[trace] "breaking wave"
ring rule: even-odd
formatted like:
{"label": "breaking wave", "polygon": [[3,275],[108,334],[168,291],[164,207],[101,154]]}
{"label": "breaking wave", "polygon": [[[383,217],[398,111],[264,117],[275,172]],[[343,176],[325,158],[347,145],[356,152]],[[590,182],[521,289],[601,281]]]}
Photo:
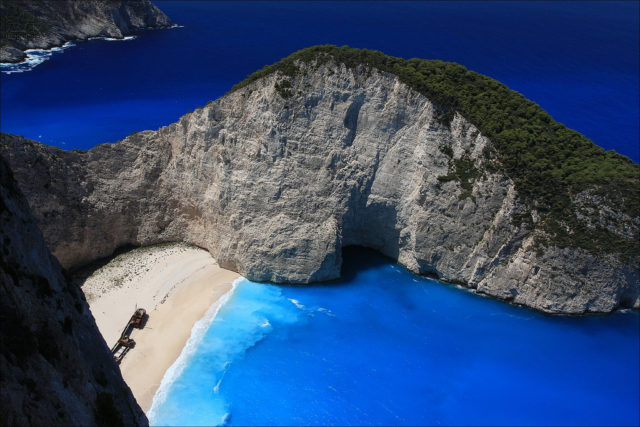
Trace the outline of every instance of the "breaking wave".
{"label": "breaking wave", "polygon": [[127,36],[122,38],[102,37],[94,37],[88,39],[90,40],[96,40],[115,41],[128,41],[136,39],[136,36]]}
{"label": "breaking wave", "polygon": [[49,59],[56,53],[61,52],[70,47],[75,46],[73,42],[68,42],[59,47],[55,47],[48,49],[28,49],[24,52],[27,56],[26,59],[19,63],[14,64],[10,63],[0,63],[0,72],[7,74],[18,73],[32,70],[33,68]]}
{"label": "breaking wave", "polygon": [[167,397],[167,394],[171,386],[179,376],[196,351],[198,346],[204,337],[212,322],[220,310],[229,300],[233,294],[239,282],[244,279],[238,278],[232,284],[232,288],[213,304],[207,311],[204,317],[195,323],[191,330],[191,334],[180,355],[172,365],[165,373],[158,389],[154,396],[152,406],[148,415],[150,420],[155,418],[156,408],[164,403]]}
{"label": "breaking wave", "polygon": [[[26,59],[19,63],[0,63],[0,71],[5,74],[19,73],[33,70],[37,66],[48,60],[56,53],[66,50],[68,48],[76,45],[72,42],[68,42],[61,46],[48,49],[31,49],[25,50]],[[90,37],[86,40],[124,41],[128,41],[136,39],[136,36],[127,36],[123,38],[99,37]]]}
{"label": "breaking wave", "polygon": [[151,425],[223,425],[230,420],[232,409],[224,394],[224,378],[234,361],[244,357],[245,353],[269,335],[277,326],[294,324],[304,318],[305,311],[291,304],[283,304],[286,300],[277,286],[253,283],[245,279],[239,279],[234,282],[233,290],[225,295],[225,300],[218,303],[208,311],[206,316],[194,326],[191,336],[180,356],[166,373],[159,388],[154,397],[152,406],[148,414]]}

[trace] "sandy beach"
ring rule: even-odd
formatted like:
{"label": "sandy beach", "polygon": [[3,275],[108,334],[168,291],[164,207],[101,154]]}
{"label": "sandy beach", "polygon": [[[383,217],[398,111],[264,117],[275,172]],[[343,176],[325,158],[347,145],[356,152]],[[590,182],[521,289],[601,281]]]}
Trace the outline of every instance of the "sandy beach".
{"label": "sandy beach", "polygon": [[134,329],[131,335],[137,345],[125,356],[120,366],[122,375],[145,413],[150,409],[154,395],[166,371],[179,356],[189,337],[193,326],[219,298],[231,290],[233,281],[240,276],[234,272],[220,268],[208,252],[202,249],[182,244],[163,245],[137,249],[118,256],[92,274],[82,286],[97,324],[108,346],[113,346],[136,308],[144,308],[150,316],[143,330]]}

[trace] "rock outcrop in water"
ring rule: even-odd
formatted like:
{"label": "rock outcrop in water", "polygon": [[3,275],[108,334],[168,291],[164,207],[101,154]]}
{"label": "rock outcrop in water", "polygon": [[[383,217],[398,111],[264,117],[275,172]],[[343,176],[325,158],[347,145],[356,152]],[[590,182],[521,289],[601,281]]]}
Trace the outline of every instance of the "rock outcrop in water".
{"label": "rock outcrop in water", "polygon": [[147,419],[133,397],[96,326],[80,288],[69,284],[63,277],[59,264],[50,254],[34,221],[26,201],[19,190],[6,163],[0,157],[0,239],[2,246],[0,257],[0,406],[4,425],[147,425]]}
{"label": "rock outcrop in water", "polygon": [[[350,244],[375,248],[413,271],[470,287],[482,293],[547,312],[564,313],[607,312],[620,307],[639,307],[639,257],[634,240],[638,235],[640,218],[615,205],[595,187],[570,195],[570,212],[590,217],[586,230],[593,230],[593,241],[571,246],[542,226],[550,214],[541,200],[523,197],[522,180],[505,166],[509,158],[495,154],[498,146],[461,114],[451,110],[443,120],[443,108],[403,82],[397,75],[366,64],[352,64],[321,49],[305,60],[293,56],[285,67],[265,69],[227,95],[182,117],[178,122],[158,130],[135,133],[115,144],[102,144],[85,153],[67,151],[4,134],[0,151],[7,157],[51,250],[66,269],[106,256],[122,245],[146,245],[166,241],[185,241],[208,249],[221,265],[254,280],[287,283],[306,283],[339,277],[341,266],[341,248]],[[612,242],[629,242],[631,250],[624,253],[597,240],[603,234]],[[579,234],[566,222],[559,223],[578,240]],[[619,160],[633,175],[638,166]]]}
{"label": "rock outcrop in water", "polygon": [[170,19],[149,0],[1,0],[0,5],[0,18],[2,22],[2,34],[0,38],[0,63],[17,63],[23,61],[26,57],[24,49],[44,49],[63,45],[66,41],[82,40],[92,37],[104,37],[121,38],[142,28],[164,28],[172,25]]}

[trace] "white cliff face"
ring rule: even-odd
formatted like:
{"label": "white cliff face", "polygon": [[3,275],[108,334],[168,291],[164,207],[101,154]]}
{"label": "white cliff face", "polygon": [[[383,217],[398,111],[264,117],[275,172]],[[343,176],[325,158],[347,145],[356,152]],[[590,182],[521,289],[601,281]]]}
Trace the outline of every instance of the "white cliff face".
{"label": "white cliff face", "polygon": [[[614,257],[596,257],[578,249],[547,248],[542,254],[532,249],[532,232],[514,224],[513,216],[523,209],[511,180],[488,167],[491,142],[459,114],[447,127],[436,119],[432,102],[403,84],[394,75],[361,68],[354,70],[330,62],[317,68],[300,63],[301,71],[294,79],[274,73],[192,112],[166,128],[137,133],[114,145],[101,145],[82,155],[6,137],[2,148],[29,200],[51,250],[67,268],[107,255],[123,244],[147,245],[161,241],[181,240],[207,248],[221,265],[258,281],[305,283],[336,278],[340,274],[342,246],[363,245],[379,250],[415,272],[475,288],[480,292],[549,312],[611,311],[619,306],[638,306],[638,258],[624,265]],[[275,86],[290,79],[290,96],[283,98]],[[455,174],[457,165],[465,165],[466,175]]]}

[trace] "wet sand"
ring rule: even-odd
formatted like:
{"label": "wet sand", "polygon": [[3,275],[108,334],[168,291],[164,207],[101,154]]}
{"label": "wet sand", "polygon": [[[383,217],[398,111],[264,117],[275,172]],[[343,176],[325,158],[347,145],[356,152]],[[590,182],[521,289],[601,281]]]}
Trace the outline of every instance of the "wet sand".
{"label": "wet sand", "polygon": [[144,308],[150,316],[143,330],[134,329],[131,335],[137,345],[127,353],[120,365],[121,373],[145,413],[150,409],[154,395],[165,373],[178,357],[190,336],[193,325],[202,318],[210,307],[232,288],[232,282],[240,276],[234,272],[220,268],[208,252],[202,249],[180,244],[171,244],[137,249],[118,256],[92,274],[82,286],[97,324],[109,347],[113,346],[136,308]]}

